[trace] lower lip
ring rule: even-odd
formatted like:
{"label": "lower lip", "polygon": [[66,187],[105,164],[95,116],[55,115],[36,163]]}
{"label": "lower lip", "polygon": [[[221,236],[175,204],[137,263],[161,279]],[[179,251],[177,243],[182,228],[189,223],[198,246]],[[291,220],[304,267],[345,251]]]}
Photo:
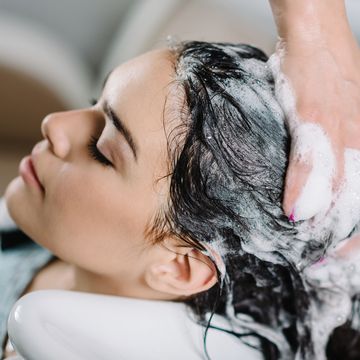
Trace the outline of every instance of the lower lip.
{"label": "lower lip", "polygon": [[19,173],[25,182],[30,185],[38,188],[43,191],[43,188],[38,179],[33,168],[33,167],[30,156],[25,156],[21,161],[19,167]]}

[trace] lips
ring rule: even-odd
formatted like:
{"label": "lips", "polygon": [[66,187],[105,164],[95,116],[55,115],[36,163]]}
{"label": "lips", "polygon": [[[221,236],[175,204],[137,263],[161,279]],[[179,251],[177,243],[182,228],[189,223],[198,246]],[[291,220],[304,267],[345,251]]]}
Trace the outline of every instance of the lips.
{"label": "lips", "polygon": [[29,160],[31,170],[34,176],[34,177],[42,189],[44,192],[45,190],[45,189],[40,179],[38,174],[39,174],[37,167],[38,161],[38,157],[43,150],[44,146],[44,141],[43,141],[36,143],[31,152],[30,157],[30,162]]}
{"label": "lips", "polygon": [[44,188],[38,177],[36,169],[34,164],[33,155],[31,155],[29,161],[30,168],[34,176],[34,177],[44,192]]}
{"label": "lips", "polygon": [[39,180],[33,163],[30,155],[24,157],[21,161],[19,165],[19,174],[28,185],[36,188],[43,192],[44,192],[44,188]]}

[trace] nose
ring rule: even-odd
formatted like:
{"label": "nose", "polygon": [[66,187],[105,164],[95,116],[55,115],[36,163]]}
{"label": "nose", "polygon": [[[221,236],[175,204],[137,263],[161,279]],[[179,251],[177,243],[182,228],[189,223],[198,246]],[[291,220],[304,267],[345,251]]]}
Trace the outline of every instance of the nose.
{"label": "nose", "polygon": [[64,126],[64,118],[66,115],[66,113],[53,113],[46,116],[43,120],[41,126],[41,132],[43,137],[48,140],[53,151],[55,155],[59,157],[64,159],[68,154],[70,149],[70,145],[69,140],[66,136]]}
{"label": "nose", "polygon": [[74,110],[70,111],[53,113],[46,116],[42,122],[41,127],[41,131],[44,138],[48,140],[54,154],[60,158],[64,159],[68,157],[72,149],[78,148],[87,143],[90,136],[102,126],[99,116],[93,111],[86,109],[82,109],[78,110]]}

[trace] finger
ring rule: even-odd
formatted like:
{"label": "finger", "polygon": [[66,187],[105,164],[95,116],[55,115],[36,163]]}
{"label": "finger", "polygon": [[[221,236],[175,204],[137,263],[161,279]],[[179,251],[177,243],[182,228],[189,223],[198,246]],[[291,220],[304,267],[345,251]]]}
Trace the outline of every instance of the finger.
{"label": "finger", "polygon": [[335,152],[336,162],[336,167],[333,180],[333,191],[334,193],[338,191],[340,189],[344,182],[345,169],[344,148],[343,144],[337,144],[337,151]]}
{"label": "finger", "polygon": [[293,221],[297,221],[309,219],[321,212],[325,213],[329,209],[332,199],[332,188],[335,166],[335,158],[330,141],[320,126],[313,123],[299,123],[292,134],[292,146],[289,170],[291,171],[288,176],[286,192],[284,199],[284,205],[287,212]]}
{"label": "finger", "polygon": [[360,251],[360,234],[355,234],[357,235],[354,235],[350,238],[344,240],[337,245],[333,252],[334,255],[340,257],[348,257],[351,255],[358,255]]}
{"label": "finger", "polygon": [[299,197],[309,175],[311,170],[311,158],[304,160],[306,161],[301,161],[294,156],[290,155],[289,164],[285,180],[285,188],[283,200],[283,209],[290,221],[295,221],[295,215],[293,210],[297,198]]}
{"label": "finger", "polygon": [[296,200],[292,211],[293,215],[293,221],[300,221],[309,219],[320,213],[325,213],[330,207],[332,196],[331,186],[332,182],[332,178],[321,173],[314,165],[301,192],[299,197]]}

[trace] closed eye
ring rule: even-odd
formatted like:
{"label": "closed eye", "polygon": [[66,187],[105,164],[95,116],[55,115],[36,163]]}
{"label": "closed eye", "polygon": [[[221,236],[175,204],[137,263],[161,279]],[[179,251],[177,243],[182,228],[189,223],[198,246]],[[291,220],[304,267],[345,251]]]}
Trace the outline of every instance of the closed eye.
{"label": "closed eye", "polygon": [[88,144],[88,151],[90,156],[98,162],[107,167],[114,167],[114,165],[98,150],[97,146],[98,138],[94,137],[96,136],[91,136],[91,138]]}

